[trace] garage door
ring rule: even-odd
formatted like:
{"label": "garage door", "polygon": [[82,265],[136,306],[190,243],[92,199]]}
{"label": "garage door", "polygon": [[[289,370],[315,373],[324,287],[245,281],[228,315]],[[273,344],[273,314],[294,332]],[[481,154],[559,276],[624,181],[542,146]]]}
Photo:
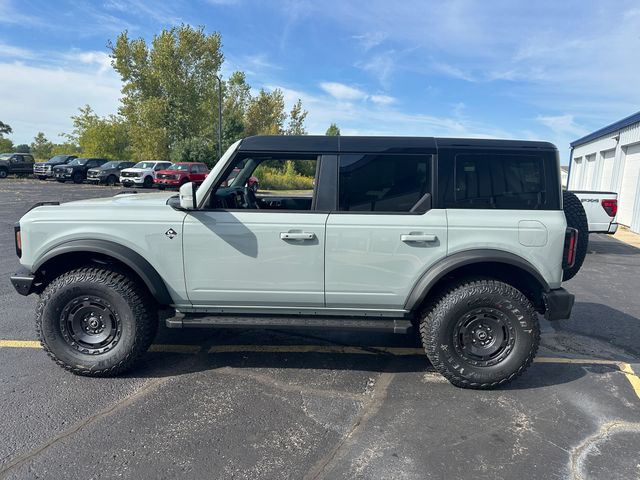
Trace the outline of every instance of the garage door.
{"label": "garage door", "polygon": [[615,149],[610,150],[601,152],[602,169],[602,173],[599,188],[600,191],[611,191],[611,183],[613,171],[615,153]]}
{"label": "garage door", "polygon": [[594,190],[594,185],[593,185],[595,169],[595,158],[596,158],[595,154],[585,156],[586,161],[585,168],[585,180],[582,186],[583,189],[588,190]]}
{"label": "garage door", "polygon": [[581,182],[581,178],[583,169],[583,161],[582,157],[577,157],[579,158],[574,159],[574,163],[571,171],[569,189],[578,190],[582,188]]}
{"label": "garage door", "polygon": [[624,171],[619,198],[618,222],[627,226],[631,225],[636,194],[637,186],[640,181],[640,144],[626,147],[626,156],[624,166]]}

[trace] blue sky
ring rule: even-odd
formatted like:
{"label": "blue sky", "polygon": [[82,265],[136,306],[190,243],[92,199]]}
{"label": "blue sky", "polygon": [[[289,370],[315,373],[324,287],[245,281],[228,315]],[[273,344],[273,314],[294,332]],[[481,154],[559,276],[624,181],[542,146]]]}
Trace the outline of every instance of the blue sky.
{"label": "blue sky", "polygon": [[221,73],[225,76],[237,68],[246,72],[253,88],[282,88],[289,106],[299,97],[309,111],[307,126],[310,133],[323,133],[331,122],[337,122],[344,134],[367,134],[492,137],[552,140],[568,163],[568,142],[640,109],[640,27],[640,4],[636,1],[511,1],[341,0],[303,1],[208,0],[163,2],[147,0],[60,1],[0,0],[0,119],[14,128],[13,141],[29,143],[38,131],[44,131],[51,140],[71,128],[69,117],[87,102],[100,114],[116,113],[121,82],[110,66],[105,44],[126,28],[132,37],[151,39],[154,33],[181,22],[204,26],[208,32],[220,31],[226,60]]}

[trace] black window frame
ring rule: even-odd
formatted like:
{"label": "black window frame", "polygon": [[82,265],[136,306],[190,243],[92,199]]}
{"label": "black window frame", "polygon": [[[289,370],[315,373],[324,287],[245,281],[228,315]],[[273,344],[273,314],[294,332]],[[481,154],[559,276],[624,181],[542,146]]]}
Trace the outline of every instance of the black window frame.
{"label": "black window frame", "polygon": [[[421,152],[411,148],[411,151],[384,151],[340,152],[336,155],[335,202],[334,208],[330,213],[335,214],[368,215],[409,215],[418,216],[427,214],[436,207],[437,190],[437,174],[438,156],[436,151],[427,151]],[[430,180],[431,206],[426,210],[421,212],[381,211],[366,211],[340,210],[339,200],[340,184],[340,157],[343,156],[360,155],[372,155],[381,156],[385,155],[394,156],[416,156],[429,157],[429,166],[427,170],[430,174]]]}
{"label": "black window frame", "polygon": [[[328,206],[327,197],[323,192],[322,172],[328,167],[332,168],[338,164],[330,159],[331,155],[327,156],[324,152],[306,152],[284,151],[275,150],[271,151],[244,151],[236,151],[229,161],[228,165],[221,172],[214,182],[205,196],[204,204],[198,207],[195,211],[214,212],[246,212],[269,213],[318,213],[327,214],[332,212],[328,209],[318,207],[320,206]],[[298,159],[305,160],[311,160],[315,155],[316,163],[315,184],[311,204],[311,208],[307,210],[283,209],[242,209],[210,208],[211,196],[214,195],[226,178],[231,174],[237,163],[248,158],[265,157],[279,157],[289,159],[297,159],[288,157],[307,157]],[[331,197],[331,204],[335,200]]]}

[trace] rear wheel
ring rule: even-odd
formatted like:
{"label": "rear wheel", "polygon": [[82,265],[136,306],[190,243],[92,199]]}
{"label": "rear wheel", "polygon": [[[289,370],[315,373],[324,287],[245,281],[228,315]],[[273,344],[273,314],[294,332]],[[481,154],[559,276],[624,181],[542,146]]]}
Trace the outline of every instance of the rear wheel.
{"label": "rear wheel", "polygon": [[36,312],[36,327],[42,345],[47,354],[62,367],[76,374],[91,376],[110,376],[119,374],[131,368],[137,360],[149,347],[157,330],[158,316],[154,303],[144,288],[120,272],[101,268],[85,267],[62,274],[47,286],[40,297]]}
{"label": "rear wheel", "polygon": [[539,345],[539,326],[536,314],[529,300],[520,291],[509,285],[495,280],[476,280],[458,284],[442,295],[424,315],[420,324],[420,335],[427,355],[435,369],[456,386],[465,388],[486,389],[506,384],[522,373],[532,362]]}
{"label": "rear wheel", "polygon": [[575,259],[573,267],[565,269],[563,273],[563,281],[569,280],[577,274],[583,264],[588,248],[589,234],[587,217],[585,211],[579,198],[571,192],[563,191],[563,207],[568,227],[574,228],[578,230],[578,240],[576,250]]}
{"label": "rear wheel", "polygon": [[153,178],[150,176],[146,176],[144,179],[143,183],[143,187],[146,188],[151,188],[153,185]]}

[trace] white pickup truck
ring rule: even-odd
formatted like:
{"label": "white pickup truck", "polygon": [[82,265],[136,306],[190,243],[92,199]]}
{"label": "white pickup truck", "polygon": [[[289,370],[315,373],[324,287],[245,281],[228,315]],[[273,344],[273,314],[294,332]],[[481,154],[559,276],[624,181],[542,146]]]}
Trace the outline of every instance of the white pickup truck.
{"label": "white pickup truck", "polygon": [[616,221],[617,207],[617,193],[613,192],[583,191],[569,191],[578,197],[581,202],[587,217],[588,227],[589,233],[606,233],[613,234],[617,231],[618,225]]}

